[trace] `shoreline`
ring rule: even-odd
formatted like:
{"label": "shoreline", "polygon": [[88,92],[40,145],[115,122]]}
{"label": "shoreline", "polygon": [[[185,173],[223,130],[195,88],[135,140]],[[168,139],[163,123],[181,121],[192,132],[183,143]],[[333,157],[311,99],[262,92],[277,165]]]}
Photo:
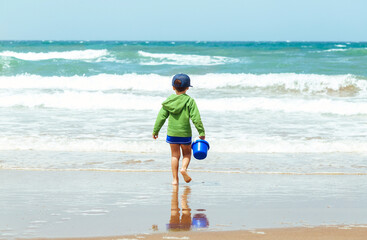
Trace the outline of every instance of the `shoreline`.
{"label": "shoreline", "polygon": [[169,239],[211,240],[230,239],[240,239],[255,240],[259,239],[264,240],[304,240],[308,239],[317,240],[365,240],[367,233],[367,225],[347,225],[343,226],[329,226],[307,227],[285,228],[262,229],[246,230],[224,231],[188,231],[144,234],[125,235],[119,236],[75,238],[35,238],[32,240],[135,240],[144,239],[148,240]]}
{"label": "shoreline", "polygon": [[[290,171],[286,172],[272,171],[274,172],[258,171],[260,172],[252,171],[228,170],[215,170],[193,169],[189,169],[188,172],[195,173],[206,173],[229,174],[256,175],[284,175],[307,176],[367,176],[367,172],[294,172]],[[46,172],[90,172],[123,173],[169,173],[172,171],[169,169],[132,169],[119,169],[97,168],[43,168],[38,168],[6,167],[2,167],[0,170],[5,171],[23,171]]]}

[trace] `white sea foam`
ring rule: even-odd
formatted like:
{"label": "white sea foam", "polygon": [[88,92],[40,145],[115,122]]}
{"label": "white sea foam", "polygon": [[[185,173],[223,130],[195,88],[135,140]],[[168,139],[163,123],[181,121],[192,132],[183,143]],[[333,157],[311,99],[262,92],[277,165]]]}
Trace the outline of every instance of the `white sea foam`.
{"label": "white sea foam", "polygon": [[316,51],[312,51],[312,52],[317,53],[334,52],[343,52],[349,50],[345,48],[334,48],[332,49],[320,50]]}
{"label": "white sea foam", "polygon": [[204,65],[202,66],[219,65],[229,63],[235,63],[241,61],[238,59],[220,56],[216,56],[194,55],[183,54],[167,53],[151,53],[142,51],[138,51],[138,54],[143,57],[148,58],[141,61],[141,65],[166,65],[164,64],[173,65]]}
{"label": "white sea foam", "polygon": [[[62,137],[27,136],[10,136],[0,138],[0,150],[23,150],[46,151],[88,152],[118,152],[141,153],[167,153],[167,144],[163,141],[141,140],[136,141],[132,140],[124,140],[113,138],[103,138],[89,139]],[[283,139],[279,137],[260,136],[252,137],[246,136],[246,138],[242,137],[236,139],[236,144],[233,144],[233,140],[229,139],[210,139],[210,153],[334,153],[338,152],[343,153],[367,153],[367,143],[362,141],[354,140],[320,140],[316,139],[310,140],[295,140]]]}
{"label": "white sea foam", "polygon": [[88,90],[99,91],[119,89],[124,90],[132,89],[137,90],[150,90],[155,91],[164,89],[168,90],[171,89],[170,84],[170,77],[166,77],[154,74],[139,75],[135,74],[116,75],[108,74],[102,74],[91,76],[74,76],[70,77],[58,76],[45,77],[37,75],[33,75],[23,74],[24,75],[10,76],[0,76],[0,89],[50,89],[73,90]]}
{"label": "white sea foam", "polygon": [[330,49],[322,51],[323,52],[343,52],[349,50],[347,49],[343,49],[337,48],[339,49]]}
{"label": "white sea foam", "polygon": [[152,153],[167,152],[167,146],[163,142],[153,141],[129,141],[113,138],[103,138],[89,139],[71,138],[59,136],[9,136],[0,138],[0,150],[20,150],[55,151],[87,152],[99,152],[101,151],[118,152],[142,153],[147,152]]}
{"label": "white sea foam", "polygon": [[258,110],[260,110],[290,112],[297,112],[321,114],[355,115],[360,114],[367,114],[367,102],[350,102],[341,100],[319,99],[315,100],[293,99],[289,99],[285,98],[281,99],[273,98],[248,98],[242,97],[240,98],[232,98],[206,99],[198,99],[197,101],[203,110],[214,111],[225,111],[244,112]]}
{"label": "white sea foam", "polygon": [[89,215],[94,216],[107,215],[105,214],[109,213],[109,211],[105,209],[92,209],[88,210],[82,211],[81,210],[80,215],[89,216]]}
{"label": "white sea foam", "polygon": [[279,137],[258,136],[256,137],[251,137],[236,139],[236,144],[227,140],[215,140],[210,142],[211,146],[211,150],[220,152],[235,153],[240,153],[244,152],[249,153],[334,153],[338,152],[343,153],[367,153],[367,143],[365,142],[349,140],[323,140],[315,139],[306,141],[304,140],[290,140]]}
{"label": "white sea foam", "polygon": [[10,61],[11,63],[11,59],[6,57],[7,58],[2,59],[0,63],[0,71],[3,70],[10,68],[11,66]]}
{"label": "white sea foam", "polygon": [[303,93],[326,93],[330,91],[353,90],[361,90],[367,92],[367,81],[360,79],[353,75],[348,74],[344,75],[330,75],[308,74],[282,73],[278,74],[209,74],[192,77],[196,81],[194,85],[198,87],[209,89],[231,87],[254,88],[263,88],[281,91],[295,91]]}
{"label": "white sea foam", "polygon": [[[303,94],[326,93],[330,92],[348,91],[354,93],[359,92],[363,92],[367,93],[367,80],[349,74],[345,75],[329,75],[307,74],[282,73],[278,74],[217,74],[191,75],[192,83],[196,89],[206,89],[229,88],[235,87],[240,88],[256,88],[274,91],[283,91],[299,92]],[[170,82],[172,76],[163,76],[155,74],[147,74],[143,75],[133,74],[116,75],[106,74],[102,74],[91,76],[84,76],[60,77],[56,76],[48,77],[24,74],[15,76],[0,76],[0,89],[50,89],[73,90],[88,90],[101,91],[119,89],[128,90],[163,91],[167,91],[171,89]]]}
{"label": "white sea foam", "polygon": [[106,56],[110,53],[105,49],[97,50],[89,49],[87,50],[75,50],[71,51],[53,52],[22,52],[6,51],[0,52],[0,56],[7,57],[11,57],[23,60],[32,61],[46,60],[53,59],[57,59],[80,60],[85,60],[96,59],[101,57]]}
{"label": "white sea foam", "polygon": [[346,48],[346,46],[344,45],[336,45],[334,46],[339,48],[334,48],[323,50],[314,51],[312,52],[317,53],[334,52],[347,52],[345,51],[352,53],[356,52],[365,53],[367,49],[367,48]]}
{"label": "white sea foam", "polygon": [[[133,110],[158,110],[165,98],[157,96],[147,96],[128,94],[93,92],[64,91],[66,92],[46,93],[19,93],[8,95],[4,94],[0,95],[0,107],[14,107],[19,106],[32,108],[37,107],[75,109],[110,109]],[[355,115],[362,114],[367,114],[367,102],[354,102],[342,100],[320,99],[311,100],[284,98],[244,97],[236,97],[234,98],[219,98],[213,99],[197,98],[196,101],[202,111],[223,112],[244,112],[261,110],[262,111],[272,111],[309,113],[320,114]]]}
{"label": "white sea foam", "polygon": [[161,103],[165,99],[161,97],[152,97],[140,96],[129,94],[108,94],[100,92],[78,92],[66,91],[66,92],[50,94],[46,93],[32,94],[34,93],[26,93],[7,95],[0,95],[0,107],[10,107],[14,106],[31,107],[61,108],[68,109],[110,109],[133,110],[151,110],[159,108]]}

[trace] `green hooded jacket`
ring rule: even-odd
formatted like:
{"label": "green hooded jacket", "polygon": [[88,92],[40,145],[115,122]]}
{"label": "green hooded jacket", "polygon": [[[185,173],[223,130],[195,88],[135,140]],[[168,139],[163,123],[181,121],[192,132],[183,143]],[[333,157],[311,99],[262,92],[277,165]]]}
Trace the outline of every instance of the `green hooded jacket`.
{"label": "green hooded jacket", "polygon": [[155,123],[153,131],[153,135],[158,135],[161,128],[164,124],[167,118],[169,118],[168,123],[167,135],[177,137],[192,137],[191,125],[190,124],[190,118],[198,131],[200,136],[205,136],[205,131],[201,119],[199,111],[195,102],[191,97],[186,94],[177,95],[173,94],[162,103],[162,107],[159,112]]}

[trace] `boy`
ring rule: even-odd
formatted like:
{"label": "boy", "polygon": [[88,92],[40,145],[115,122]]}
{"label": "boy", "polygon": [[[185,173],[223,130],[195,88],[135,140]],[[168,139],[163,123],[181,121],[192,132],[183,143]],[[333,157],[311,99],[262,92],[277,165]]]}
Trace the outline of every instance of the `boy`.
{"label": "boy", "polygon": [[188,167],[191,159],[191,147],[192,133],[189,119],[191,119],[199,133],[200,139],[205,140],[205,132],[196,103],[191,97],[186,94],[186,93],[191,86],[189,76],[185,74],[176,74],[172,80],[173,91],[174,90],[176,94],[172,94],[162,103],[162,107],[159,112],[153,130],[153,139],[157,139],[160,130],[167,118],[169,118],[166,142],[170,144],[171,152],[171,164],[173,179],[172,184],[177,185],[179,181],[178,178],[178,171],[180,155],[180,150],[181,148],[183,157],[182,162],[182,167],[180,171],[185,181],[189,183],[191,179],[187,172]]}

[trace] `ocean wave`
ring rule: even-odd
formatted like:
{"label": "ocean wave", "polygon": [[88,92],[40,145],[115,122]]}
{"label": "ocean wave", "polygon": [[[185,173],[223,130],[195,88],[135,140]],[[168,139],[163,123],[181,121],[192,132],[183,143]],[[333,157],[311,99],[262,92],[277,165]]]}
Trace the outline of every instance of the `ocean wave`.
{"label": "ocean wave", "polygon": [[55,59],[79,60],[88,60],[95,59],[106,56],[110,53],[105,49],[97,50],[89,49],[87,50],[77,50],[57,52],[56,51],[50,52],[20,52],[6,51],[0,52],[0,56],[5,57],[10,57],[28,61],[35,61]]}
{"label": "ocean wave", "polygon": [[143,75],[133,74],[116,75],[110,74],[101,74],[90,76],[74,76],[70,77],[58,76],[51,76],[49,77],[36,75],[22,74],[23,75],[9,76],[0,76],[0,89],[49,89],[72,90],[97,91],[116,90],[144,90],[148,91],[167,90],[172,89],[170,85],[171,78],[154,74],[147,74]]}
{"label": "ocean wave", "polygon": [[183,54],[167,53],[151,53],[142,51],[138,51],[138,54],[142,57],[150,59],[142,60],[140,64],[143,65],[200,65],[205,66],[216,65],[220,65],[228,63],[235,63],[240,61],[239,59],[220,56],[216,56],[194,55]]}
{"label": "ocean wave", "polygon": [[337,48],[339,49],[332,49],[324,50],[321,52],[343,52],[349,50],[347,49],[343,49]]}
{"label": "ocean wave", "polygon": [[211,146],[211,150],[226,153],[367,153],[367,144],[366,142],[350,140],[317,139],[307,140],[290,140],[279,137],[258,136],[256,137],[251,137],[236,139],[236,144],[228,140],[215,140],[210,141]]}
{"label": "ocean wave", "polygon": [[[192,83],[196,90],[205,89],[215,90],[221,88],[238,88],[251,90],[255,88],[260,90],[284,93],[289,92],[297,92],[303,94],[330,94],[335,93],[346,94],[367,93],[367,80],[350,74],[342,75],[294,74],[296,73],[282,73],[278,74],[217,74],[191,75]],[[49,89],[97,91],[116,90],[114,89],[125,90],[164,91],[169,91],[171,88],[171,77],[154,74],[126,74],[122,75],[102,74],[91,76],[74,76],[70,77],[56,76],[47,77],[43,76],[23,74],[14,76],[0,76],[0,89]]]}
{"label": "ocean wave", "polygon": [[[128,140],[124,140],[113,138],[105,138],[87,139],[56,136],[52,137],[36,136],[10,136],[0,138],[0,150],[23,150],[46,151],[89,152],[117,152],[140,153],[167,153],[167,146],[165,141],[142,140],[138,141]],[[263,138],[259,137],[254,138],[250,137],[236,139],[236,145],[229,139],[213,139],[209,140],[211,146],[210,153],[337,153],[367,153],[367,142],[348,140],[334,140],[330,139],[324,140],[316,140],[318,139],[300,141],[283,139],[279,137],[268,137],[264,136]]]}
{"label": "ocean wave", "polygon": [[[154,96],[147,96],[130,94],[90,92],[64,91],[66,92],[44,93],[28,93],[0,94],[0,107],[27,107],[32,108],[36,107],[47,108],[80,109],[110,109],[133,110],[150,110],[157,111],[166,97]],[[235,97],[233,98],[217,98],[213,99],[197,98],[196,101],[202,111],[223,112],[235,112],[264,111],[323,114],[350,115],[354,115],[367,114],[367,102],[353,102],[342,100],[319,99],[309,100],[303,99],[281,98],[249,97]]]}
{"label": "ocean wave", "polygon": [[209,89],[232,87],[265,89],[278,92],[297,92],[305,94],[323,94],[337,92],[343,92],[356,93],[360,91],[367,92],[367,79],[361,79],[356,76],[348,74],[344,75],[330,75],[308,74],[282,73],[278,74],[210,74],[198,76],[194,78],[197,82],[198,87]]}
{"label": "ocean wave", "polygon": [[344,45],[335,45],[336,47],[340,47],[338,48],[333,48],[324,50],[316,51],[316,53],[335,52],[339,52],[362,53],[366,53],[367,48],[341,48],[343,47],[347,47]]}
{"label": "ocean wave", "polygon": [[0,95],[0,107],[24,107],[35,108],[33,107],[50,108],[75,109],[110,109],[133,110],[152,110],[160,108],[161,102],[165,99],[162,97],[155,97],[139,96],[131,94],[126,94],[95,92],[86,92],[64,91],[66,92],[46,93],[25,93],[6,95]]}
{"label": "ocean wave", "polygon": [[140,153],[144,152],[155,153],[166,152],[168,147],[164,144],[161,144],[157,141],[129,141],[113,138],[82,139],[72,138],[57,136],[45,136],[41,137],[35,136],[9,136],[0,138],[0,150],[24,150],[47,151],[60,151],[83,152],[99,152],[103,151],[112,152],[128,152],[133,153],[135,152]]}
{"label": "ocean wave", "polygon": [[348,115],[352,115],[367,114],[367,102],[350,102],[341,100],[319,99],[313,100],[278,98],[265,98],[261,97],[249,98],[242,97],[238,98],[232,98],[206,99],[198,99],[197,101],[201,109],[209,111],[222,111],[245,112],[259,110],[271,111],[278,112],[276,111],[291,113],[295,113],[299,112],[302,113],[325,114]]}
{"label": "ocean wave", "polygon": [[11,66],[11,62],[12,62],[10,58],[3,58],[2,60],[1,58],[0,65],[0,72],[3,70],[9,69]]}

